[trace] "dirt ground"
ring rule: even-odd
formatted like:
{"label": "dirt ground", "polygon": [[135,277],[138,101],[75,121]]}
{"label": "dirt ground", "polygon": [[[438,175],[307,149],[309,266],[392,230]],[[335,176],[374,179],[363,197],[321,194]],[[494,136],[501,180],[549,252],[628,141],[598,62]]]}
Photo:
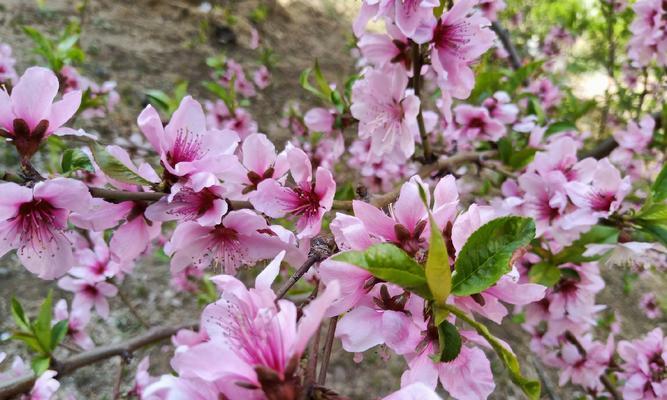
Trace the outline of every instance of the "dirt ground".
{"label": "dirt ground", "polygon": [[[276,53],[278,62],[272,73],[272,85],[251,101],[250,109],[260,125],[260,131],[282,140],[289,134],[276,124],[287,100],[298,100],[306,106],[314,101],[299,87],[299,73],[318,59],[325,75],[338,83],[353,70],[354,62],[347,47],[351,14],[349,7],[335,0],[222,1],[239,20],[231,27],[218,20],[208,21],[212,33],[201,38],[200,25],[205,18],[197,9],[199,3],[180,0],[91,0],[85,17],[82,44],[89,56],[82,70],[97,81],[108,79],[117,81],[122,103],[107,121],[97,121],[90,126],[108,138],[118,135],[126,136],[137,131],[135,120],[145,101],[144,92],[148,89],[160,89],[168,92],[180,80],[190,80],[191,93],[201,99],[208,95],[198,83],[208,78],[209,70],[205,63],[205,58],[222,52],[244,64],[256,62],[258,54],[249,48],[250,34],[248,16],[261,2],[268,5],[269,17],[259,28],[263,43]],[[169,285],[169,267],[164,261],[152,260],[137,266],[136,272],[123,283],[123,291],[133,300],[138,311],[153,325],[166,324],[195,319],[198,314],[197,299],[190,295],[176,293]],[[36,59],[29,52],[31,44],[21,30],[22,25],[31,25],[51,33],[57,32],[68,18],[75,16],[75,4],[80,1],[47,0],[45,10],[39,10],[33,0],[0,0],[0,42],[7,42],[14,48],[21,71]],[[385,360],[376,353],[369,352],[362,364],[354,364],[351,354],[337,352],[332,361],[328,382],[334,389],[355,399],[373,399],[398,388],[403,362],[397,357]],[[15,295],[33,316],[51,284],[32,277],[12,256],[0,259],[0,351],[25,355],[24,349],[6,340],[13,325],[9,313],[9,300]],[[118,360],[114,359],[78,371],[64,380],[58,399],[72,393],[78,399],[109,399],[118,373]],[[639,296],[646,289],[659,290],[665,282],[646,281],[630,296],[623,295],[621,272],[609,272],[611,285],[600,298],[623,314],[625,331],[632,337],[648,331],[654,324],[642,316],[637,306]],[[116,297],[112,302],[112,315],[108,321],[95,321],[90,325],[92,338],[98,344],[129,337],[143,329]],[[495,329],[523,357],[526,372],[534,377],[536,367],[527,350],[528,338],[517,325]],[[499,371],[494,399],[523,398],[510,383],[496,359],[492,366]],[[168,346],[156,346],[150,350],[153,374],[168,372],[168,363],[172,349]],[[122,389],[130,389],[137,362],[147,353],[138,354],[125,370]],[[546,372],[546,379],[562,400],[574,398],[573,390],[557,388],[555,374]],[[230,43],[228,29],[232,30],[236,39]],[[56,290],[56,300],[66,295]]]}

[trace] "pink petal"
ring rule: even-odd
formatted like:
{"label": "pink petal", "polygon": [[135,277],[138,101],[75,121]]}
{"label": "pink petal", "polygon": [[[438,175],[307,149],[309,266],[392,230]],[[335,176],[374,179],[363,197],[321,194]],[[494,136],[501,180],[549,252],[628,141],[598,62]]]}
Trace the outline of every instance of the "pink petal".
{"label": "pink petal", "polygon": [[48,120],[51,109],[51,105],[58,91],[59,85],[58,80],[54,73],[48,69],[40,67],[29,67],[20,78],[18,84],[12,89],[11,98],[15,116],[25,120],[32,130],[41,120]]}
{"label": "pink petal", "polygon": [[52,104],[49,119],[49,127],[47,132],[51,132],[55,131],[71,118],[77,111],[80,105],[82,96],[81,91],[75,90],[64,94],[62,99]]}
{"label": "pink petal", "polygon": [[329,307],[340,294],[340,288],[337,281],[331,281],[328,285],[324,292],[311,302],[303,311],[303,316],[298,325],[297,332],[297,340],[295,346],[295,355],[302,355],[309,340],[316,330]]}
{"label": "pink petal", "polygon": [[149,104],[139,115],[137,121],[138,126],[154,149],[159,153],[162,153],[163,144],[165,141],[165,134],[161,119],[157,111]]}

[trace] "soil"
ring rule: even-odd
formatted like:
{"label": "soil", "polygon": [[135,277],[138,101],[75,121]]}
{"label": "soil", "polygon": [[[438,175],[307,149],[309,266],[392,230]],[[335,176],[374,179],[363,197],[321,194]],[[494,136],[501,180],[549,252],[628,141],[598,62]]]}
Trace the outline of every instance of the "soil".
{"label": "soil", "polygon": [[[338,84],[353,71],[354,61],[347,47],[353,5],[332,0],[232,1],[219,2],[238,18],[233,25],[221,18],[208,18],[198,10],[199,3],[182,0],[91,0],[85,15],[82,44],[88,55],[82,71],[97,81],[108,79],[117,81],[122,103],[108,120],[92,122],[87,128],[98,131],[108,139],[115,135],[128,136],[137,131],[135,119],[146,102],[145,90],[160,89],[169,93],[176,83],[185,80],[190,81],[190,92],[197,98],[211,98],[199,84],[209,77],[210,71],[205,62],[207,57],[223,53],[245,65],[257,63],[258,51],[250,49],[250,14],[260,3],[268,5],[269,17],[258,27],[263,45],[271,48],[278,58],[272,73],[272,84],[253,99],[249,108],[259,123],[260,130],[279,140],[288,139],[288,133],[277,124],[287,101],[298,100],[304,109],[315,101],[299,87],[299,74],[317,58],[325,75]],[[136,272],[123,283],[122,288],[144,318],[154,325],[175,323],[195,319],[200,310],[194,295],[178,293],[169,286],[170,274],[165,260],[151,259],[137,266]],[[377,352],[369,352],[360,365],[352,361],[353,355],[340,351],[334,353],[327,382],[336,390],[355,399],[375,399],[398,388],[404,362],[398,357],[384,358]],[[21,31],[21,25],[31,25],[55,35],[68,19],[76,16],[75,5],[81,1],[48,0],[43,10],[32,0],[0,0],[0,41],[11,44],[19,61],[19,71],[38,60],[30,53],[31,43]],[[23,347],[7,339],[13,326],[9,313],[9,302],[13,295],[24,305],[29,315],[35,315],[39,304],[53,284],[37,279],[18,264],[13,255],[0,259],[0,351],[27,356]],[[114,359],[80,370],[63,380],[57,399],[73,394],[78,399],[109,399],[118,374],[119,359]],[[630,297],[622,292],[622,272],[610,271],[610,286],[599,298],[623,315],[627,334],[633,338],[656,325],[642,316],[637,307],[638,299],[643,290],[664,288],[664,282],[645,281]],[[113,298],[111,316],[107,321],[95,320],[89,325],[94,342],[101,344],[130,337],[143,329],[119,298]],[[169,372],[168,361],[174,349],[166,343],[136,355],[131,364],[125,367],[121,388],[123,393],[130,389],[137,363],[146,353],[151,355],[151,372],[155,375]],[[528,337],[517,325],[510,325],[493,329],[509,342],[523,360],[533,360],[528,351]],[[507,377],[494,357],[493,368],[499,372],[494,399],[523,398]],[[554,372],[544,371],[550,387],[564,399],[574,398],[574,390],[558,388]],[[536,376],[535,368],[544,369],[532,361],[524,361],[525,373]],[[70,296],[55,288],[55,299]],[[210,29],[202,35],[202,23],[207,23]]]}

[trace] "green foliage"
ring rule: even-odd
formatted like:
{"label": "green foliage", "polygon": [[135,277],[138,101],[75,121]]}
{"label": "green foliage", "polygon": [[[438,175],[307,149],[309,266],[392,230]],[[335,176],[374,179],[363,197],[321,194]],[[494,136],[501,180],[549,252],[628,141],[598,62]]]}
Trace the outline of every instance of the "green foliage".
{"label": "green foliage", "polygon": [[70,173],[79,170],[84,170],[92,173],[96,172],[94,168],[91,161],[86,153],[79,149],[68,149],[63,152],[61,163],[61,169],[63,173]]}
{"label": "green foliage", "polygon": [[366,270],[379,279],[395,284],[426,299],[432,298],[423,268],[417,263],[410,256],[397,246],[387,243],[382,243],[371,246],[364,251],[348,251],[340,253],[333,257],[334,260],[351,264],[357,266]]}
{"label": "green foliage", "polygon": [[161,90],[147,90],[145,93],[149,101],[153,106],[162,111],[170,117],[178,107],[182,99],[187,95],[188,87],[188,82],[184,81],[177,84],[174,88],[171,95]]}
{"label": "green foliage", "polygon": [[595,225],[587,232],[583,234],[569,246],[564,248],[558,253],[553,256],[551,260],[554,265],[558,265],[570,262],[573,263],[582,263],[596,260],[600,256],[588,257],[582,256],[586,249],[587,245],[592,244],[604,244],[617,243],[619,232],[615,227],[600,225]]}
{"label": "green foliage", "polygon": [[83,62],[85,55],[82,49],[78,46],[80,29],[78,23],[74,22],[69,24],[59,37],[55,39],[51,39],[35,28],[30,26],[23,26],[23,31],[35,43],[34,53],[42,57],[47,63],[50,68],[56,72],[61,70],[64,66]]}
{"label": "green foliage", "polygon": [[448,321],[444,320],[438,326],[439,352],[434,355],[434,362],[450,362],[457,358],[461,350],[462,341],[459,333],[456,327]]}
{"label": "green foliage", "polygon": [[510,270],[510,262],[515,251],[529,243],[535,237],[535,225],[532,219],[512,216],[492,220],[475,231],[468,239],[458,255],[455,264],[455,271],[452,278],[452,293],[463,296],[479,293],[493,285],[499,278]]}
{"label": "green foliage", "polygon": [[90,146],[95,161],[103,172],[112,179],[126,183],[144,186],[149,186],[152,184],[147,181],[124,165],[114,157],[107,152],[103,147],[92,142]]}
{"label": "green foliage", "polygon": [[32,321],[27,317],[20,303],[13,297],[11,301],[11,313],[18,330],[13,332],[12,339],[23,342],[30,349],[36,353],[31,362],[31,366],[35,374],[39,375],[49,368],[53,352],[65,337],[68,331],[68,320],[62,320],[51,326],[53,315],[52,293],[51,290],[41,305],[36,320]]}
{"label": "green foliage", "polygon": [[540,284],[548,287],[552,287],[561,280],[561,270],[556,266],[546,262],[542,262],[531,266],[529,273],[529,277],[531,282]]}
{"label": "green foliage", "polygon": [[461,310],[448,304],[445,308],[458,318],[464,321],[476,330],[492,347],[510,373],[511,380],[518,386],[519,386],[527,397],[532,400],[537,400],[540,398],[541,386],[539,381],[526,378],[522,375],[520,365],[517,358],[511,350],[504,344],[494,336],[490,332],[486,326],[476,321]]}

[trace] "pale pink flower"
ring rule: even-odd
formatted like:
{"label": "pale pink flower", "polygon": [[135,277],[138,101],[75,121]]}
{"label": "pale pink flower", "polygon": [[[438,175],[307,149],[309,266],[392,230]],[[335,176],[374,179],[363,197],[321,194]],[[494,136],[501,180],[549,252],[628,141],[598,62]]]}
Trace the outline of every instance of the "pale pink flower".
{"label": "pale pink flower", "polygon": [[[219,400],[219,395],[218,391],[214,385],[201,379],[186,379],[169,375],[163,375],[143,389],[140,399],[145,400],[173,400],[177,399],[198,400]],[[247,399],[251,400],[257,399]]]}
{"label": "pale pink flower", "polygon": [[146,356],[139,362],[135,376],[135,384],[130,393],[140,398],[144,398],[142,396],[146,388],[157,381],[159,379],[150,375],[148,370],[150,366],[150,357]]}
{"label": "pale pink flower", "polygon": [[622,391],[624,400],[655,400],[664,399],[667,395],[667,347],[667,342],[660,328],[655,328],[644,337],[630,341],[620,341],[618,347],[618,353],[623,361],[619,377],[625,381]]}
{"label": "pale pink flower", "polygon": [[216,266],[221,266],[224,273],[234,274],[238,268],[244,265],[254,265],[257,261],[273,257],[280,251],[287,248],[287,244],[280,239],[269,227],[264,218],[249,210],[235,210],[225,215],[221,223],[214,226],[203,226],[193,221],[185,222],[178,225],[164,250],[172,256],[171,267],[173,272],[177,272],[191,265],[201,269],[205,268],[212,264]]}
{"label": "pale pink flower", "polygon": [[10,96],[4,88],[0,89],[0,135],[11,140],[24,161],[29,160],[37,151],[42,141],[52,134],[60,135],[79,134],[72,129],[62,127],[76,112],[80,105],[82,93],[78,91],[73,91],[64,95],[60,101],[52,102],[58,93],[59,85],[58,79],[52,71],[41,67],[32,67],[27,69],[14,87]]}
{"label": "pale pink flower", "polygon": [[112,260],[121,264],[129,264],[146,250],[150,245],[152,240],[160,234],[161,223],[147,220],[145,213],[148,206],[145,202],[137,201],[128,201],[116,204],[95,198],[89,211],[74,214],[71,221],[77,226],[81,228],[96,231],[102,231],[108,229],[115,228],[109,244]]}
{"label": "pale pink flower", "polygon": [[[199,379],[216,384],[217,389],[229,398],[263,399],[262,392],[271,393],[280,390],[297,393],[295,374],[299,360],[310,338],[319,325],[327,308],[339,294],[338,285],[334,282],[303,310],[303,317],[297,322],[297,308],[291,301],[277,299],[270,286],[279,272],[279,265],[285,253],[281,253],[256,279],[254,289],[247,290],[243,283],[231,276],[224,275],[213,278],[222,292],[220,300],[206,307],[202,315],[202,328],[209,335],[210,340],[177,353],[171,363],[181,378]],[[218,360],[227,360],[223,364]]]}
{"label": "pale pink flower", "polygon": [[267,67],[262,65],[254,72],[253,77],[253,81],[256,86],[260,89],[264,89],[270,85],[271,79],[271,75]]}
{"label": "pale pink flower", "polygon": [[28,270],[43,279],[54,279],[60,277],[75,264],[72,245],[65,233],[70,212],[74,211],[83,212],[89,207],[91,199],[88,189],[83,183],[72,179],[57,178],[50,180],[39,182],[32,188],[23,187],[13,183],[0,184],[0,255],[4,255],[12,249],[16,249],[20,261]]}
{"label": "pale pink flower", "polygon": [[377,285],[365,296],[363,301],[354,308],[342,316],[337,325],[336,336],[340,338],[344,349],[349,352],[360,353],[378,345],[384,344],[398,354],[413,352],[421,340],[421,328],[413,320],[419,320],[424,306],[423,299],[408,294],[402,289],[392,285]]}
{"label": "pale pink flower", "polygon": [[440,396],[432,389],[420,382],[416,382],[408,385],[393,393],[385,397],[381,400],[442,400]]}
{"label": "pale pink flower", "polygon": [[7,83],[14,84],[18,78],[18,76],[14,68],[16,61],[12,54],[12,48],[8,44],[4,43],[0,43],[0,83]]}
{"label": "pale pink flower", "polygon": [[217,176],[226,170],[236,148],[239,138],[237,134],[229,130],[210,130],[206,128],[206,119],[201,105],[190,96],[186,96],[181,102],[178,108],[173,114],[169,123],[163,127],[161,120],[156,110],[150,105],[146,107],[138,117],[138,125],[154,149],[158,152],[162,164],[171,183],[175,183],[182,179],[200,182],[199,188],[205,186],[201,182],[215,182]]}
{"label": "pale pink flower", "polygon": [[474,62],[484,53],[493,46],[496,35],[489,29],[490,21],[483,17],[480,12],[474,9],[478,0],[462,0],[456,2],[452,8],[443,14],[434,27],[432,35],[433,49],[431,57],[433,67],[438,77],[438,84],[443,92],[445,118],[451,120],[449,109],[453,98],[464,99],[469,96],[474,86],[474,74],[469,65]]}
{"label": "pale pink flower", "polygon": [[405,386],[417,382],[421,382],[431,389],[435,389],[439,380],[445,390],[456,400],[484,400],[492,393],[495,387],[490,363],[484,352],[480,348],[474,347],[462,346],[461,351],[455,360],[447,363],[436,363],[429,357],[434,350],[433,344],[429,344],[420,354],[408,359],[409,369],[404,372],[401,378],[401,385]]}
{"label": "pale pink flower", "polygon": [[395,66],[390,66],[380,70],[370,69],[365,73],[364,78],[357,81],[353,86],[351,112],[354,118],[359,119],[359,135],[360,139],[371,138],[371,153],[380,156],[391,153],[397,148],[407,158],[414,154],[415,138],[418,134],[417,115],[420,108],[420,99],[410,91],[406,92],[408,77],[403,69]]}
{"label": "pale pink flower", "polygon": [[[423,31],[433,24],[432,20],[436,20],[433,14],[433,8],[439,5],[438,1],[434,0],[365,0],[359,15],[353,25],[354,34],[358,37],[362,35],[366,25],[371,18],[384,17],[395,23],[405,36],[418,40],[424,37]],[[419,43],[424,43],[422,39]]]}
{"label": "pale pink flower", "polygon": [[630,26],[632,37],[628,43],[628,55],[638,66],[646,66],[655,58],[658,64],[663,66],[667,65],[667,56],[665,55],[667,48],[667,23],[664,21],[665,5],[661,0],[639,0],[632,7],[636,15]]}
{"label": "pale pink flower", "polygon": [[460,126],[456,132],[458,141],[468,143],[480,140],[497,141],[504,136],[506,132],[506,128],[500,121],[493,118],[489,115],[489,111],[483,107],[475,107],[467,104],[458,105],[454,110],[455,120]]}
{"label": "pale pink flower", "polygon": [[313,237],[319,233],[324,213],[330,210],[333,204],[333,198],[335,194],[336,186],[330,171],[321,167],[317,168],[314,181],[311,163],[306,154],[300,149],[293,147],[286,148],[286,153],[291,175],[296,185],[292,187],[285,187],[274,179],[266,179],[259,183],[256,194],[250,200],[255,209],[273,218],[279,218],[288,213],[297,218],[298,238]]}
{"label": "pale pink flower", "polygon": [[286,153],[276,154],[275,146],[265,134],[252,134],[245,138],[242,144],[240,160],[235,160],[235,164],[224,176],[225,182],[238,186],[237,191],[242,199],[245,195],[254,193],[261,182],[267,179],[281,180],[289,169]]}
{"label": "pale pink flower", "polygon": [[657,296],[653,293],[645,293],[640,299],[639,305],[645,316],[650,319],[654,319],[661,318],[663,314]]}
{"label": "pale pink flower", "polygon": [[74,293],[74,298],[72,304],[72,309],[84,309],[89,310],[94,307],[97,313],[105,320],[109,315],[109,306],[107,298],[115,296],[118,292],[117,287],[110,283],[100,280],[95,280],[88,277],[75,278],[69,276],[65,276],[58,281],[58,286],[63,289]]}
{"label": "pale pink flower", "polygon": [[335,115],[335,110],[318,107],[309,110],[304,116],[304,122],[310,131],[320,132],[325,133],[329,133],[333,130],[333,126],[336,118]]}
{"label": "pale pink flower", "polygon": [[548,79],[545,77],[532,81],[526,90],[527,93],[535,94],[538,98],[543,108],[546,110],[552,109],[560,103],[562,96],[561,90]]}
{"label": "pale pink flower", "polygon": [[391,24],[386,24],[387,34],[380,34],[367,32],[362,35],[357,44],[364,59],[377,67],[382,67],[390,63],[400,63],[411,74],[411,52],[409,41],[395,25]]}
{"label": "pale pink flower", "polygon": [[483,15],[490,21],[496,21],[498,18],[498,13],[506,8],[506,4],[504,0],[480,0],[479,7],[482,11]]}
{"label": "pale pink flower", "polygon": [[519,110],[517,106],[511,103],[511,99],[507,93],[502,91],[497,91],[493,96],[486,98],[481,105],[487,109],[491,117],[499,121],[504,124],[511,124],[516,121]]}
{"label": "pale pink flower", "polygon": [[224,199],[225,189],[219,185],[213,185],[196,191],[189,187],[182,187],[174,194],[162,198],[158,201],[147,207],[145,211],[145,217],[152,221],[157,221],[161,222],[174,220],[183,221],[195,221],[203,226],[213,226],[219,224],[222,218],[226,213],[228,209],[227,201]]}
{"label": "pale pink flower", "polygon": [[626,195],[630,193],[631,189],[630,177],[621,178],[620,171],[613,166],[607,158],[598,161],[591,183],[587,184],[576,181],[572,181],[565,184],[565,188],[570,199],[579,209],[567,217],[569,224],[574,226],[579,225],[592,225],[596,223],[599,218],[605,218],[614,212],[619,210],[622,202]]}
{"label": "pale pink flower", "polygon": [[102,232],[88,231],[86,233],[91,243],[85,248],[77,250],[75,254],[76,258],[76,266],[71,269],[70,273],[76,276],[85,277],[90,277],[94,279],[104,279],[111,278],[122,272],[128,272],[132,267],[126,263],[120,263],[112,260],[110,251]]}
{"label": "pale pink flower", "polygon": [[43,373],[37,379],[26,400],[47,400],[51,399],[60,386],[60,383],[54,378],[58,373],[52,370],[48,370]]}
{"label": "pale pink flower", "polygon": [[73,307],[69,312],[67,303],[63,298],[56,303],[54,310],[54,321],[68,320],[68,327],[67,336],[71,339],[73,343],[85,350],[93,348],[94,344],[92,340],[85,329],[90,320],[91,315],[90,310],[86,307]]}
{"label": "pale pink flower", "polygon": [[567,181],[578,181],[582,183],[587,183],[591,181],[595,172],[597,164],[596,160],[590,157],[579,161],[577,154],[579,146],[575,140],[569,137],[565,136],[555,140],[547,145],[544,151],[537,152],[533,161],[528,167],[528,171],[536,171],[545,178],[551,171],[557,171],[561,173]]}
{"label": "pale pink flower", "polygon": [[578,338],[579,342],[585,351],[585,356],[576,346],[569,342],[565,342],[560,350],[559,357],[562,363],[560,367],[559,385],[563,386],[569,381],[575,384],[594,391],[603,391],[604,387],[599,378],[605,374],[615,350],[613,335],[609,337],[606,343],[594,341],[589,333]]}
{"label": "pale pink flower", "polygon": [[627,149],[635,153],[640,153],[647,148],[653,137],[653,133],[655,126],[655,120],[650,115],[646,115],[640,120],[638,125],[635,121],[629,121],[625,131],[621,130],[618,130],[613,133],[614,138],[621,148]]}

